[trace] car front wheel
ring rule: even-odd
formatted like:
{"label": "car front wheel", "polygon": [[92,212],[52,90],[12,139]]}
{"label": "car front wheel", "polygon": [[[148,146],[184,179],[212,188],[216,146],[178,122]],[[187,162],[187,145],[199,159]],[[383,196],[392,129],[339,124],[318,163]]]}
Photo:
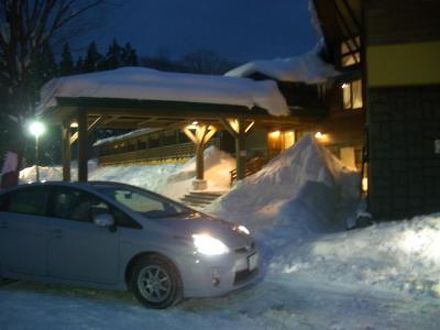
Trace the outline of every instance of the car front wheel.
{"label": "car front wheel", "polygon": [[163,257],[155,255],[145,256],[138,261],[133,268],[132,274],[130,282],[130,286],[134,293],[137,299],[147,307],[160,309],[168,307],[176,303],[181,299],[182,293],[182,287],[180,278],[177,270],[173,263]]}

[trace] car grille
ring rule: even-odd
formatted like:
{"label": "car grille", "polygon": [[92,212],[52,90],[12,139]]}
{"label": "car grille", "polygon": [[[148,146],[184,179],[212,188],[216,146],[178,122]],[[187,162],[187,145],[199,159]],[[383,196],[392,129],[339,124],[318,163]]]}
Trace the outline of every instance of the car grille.
{"label": "car grille", "polygon": [[249,280],[258,274],[258,268],[255,269],[251,271],[248,270],[248,269],[236,272],[234,281],[234,285],[239,285]]}

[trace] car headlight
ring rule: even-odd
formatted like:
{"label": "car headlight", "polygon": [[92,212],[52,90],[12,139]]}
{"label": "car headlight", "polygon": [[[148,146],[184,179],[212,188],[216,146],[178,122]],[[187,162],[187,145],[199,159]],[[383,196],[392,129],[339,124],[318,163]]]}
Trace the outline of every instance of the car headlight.
{"label": "car headlight", "polygon": [[224,254],[229,252],[229,248],[220,240],[213,237],[208,234],[195,234],[191,236],[193,237],[194,244],[198,252],[209,256],[218,255]]}
{"label": "car headlight", "polygon": [[250,232],[248,228],[243,225],[237,225],[235,226],[234,226],[233,230],[235,230],[237,232],[242,233],[248,235],[250,235]]}

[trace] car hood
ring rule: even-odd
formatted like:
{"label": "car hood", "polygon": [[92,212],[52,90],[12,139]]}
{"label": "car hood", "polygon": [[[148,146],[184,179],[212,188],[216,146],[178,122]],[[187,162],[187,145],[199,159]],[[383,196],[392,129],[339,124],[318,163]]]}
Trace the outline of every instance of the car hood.
{"label": "car hood", "polygon": [[217,219],[201,213],[195,212],[187,216],[166,218],[158,219],[154,219],[155,224],[173,235],[176,239],[192,239],[192,234],[208,234],[215,238],[219,239],[224,243],[232,250],[238,251],[239,250],[247,251],[253,248],[254,244],[253,238],[249,235],[244,234],[239,232],[235,229],[236,225],[223,220]]}

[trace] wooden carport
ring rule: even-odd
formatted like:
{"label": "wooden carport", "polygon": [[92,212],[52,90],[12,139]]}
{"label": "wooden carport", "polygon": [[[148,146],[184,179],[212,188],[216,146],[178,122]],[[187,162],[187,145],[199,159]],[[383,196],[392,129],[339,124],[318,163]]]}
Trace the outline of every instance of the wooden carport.
{"label": "wooden carport", "polygon": [[206,144],[217,130],[225,129],[234,137],[236,146],[237,178],[241,180],[244,176],[244,166],[246,158],[245,143],[245,137],[254,127],[262,127],[270,129],[280,129],[306,126],[316,122],[323,114],[321,110],[310,113],[303,111],[286,116],[272,116],[264,109],[257,107],[250,109],[244,106],[220,104],[172,101],[140,100],[114,98],[74,97],[56,97],[57,105],[43,112],[44,118],[56,125],[62,125],[63,153],[63,180],[70,181],[71,177],[71,171],[70,167],[72,144],[78,142],[78,181],[88,181],[88,171],[87,165],[88,155],[88,137],[95,130],[99,128],[124,129],[137,129],[150,127],[182,129],[196,146],[197,152],[196,181],[200,184],[194,188],[203,189],[203,151]]}

